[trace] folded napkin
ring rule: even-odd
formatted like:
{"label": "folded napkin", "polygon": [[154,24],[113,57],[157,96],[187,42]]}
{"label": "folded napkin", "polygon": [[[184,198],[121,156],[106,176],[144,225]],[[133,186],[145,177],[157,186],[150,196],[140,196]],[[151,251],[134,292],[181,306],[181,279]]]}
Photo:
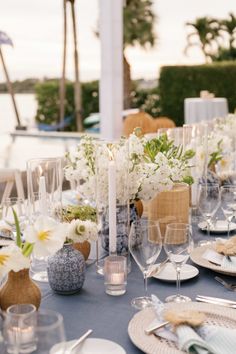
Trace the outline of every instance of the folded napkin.
{"label": "folded napkin", "polygon": [[[203,325],[197,328],[193,328],[187,325],[181,325],[175,328],[175,333],[173,333],[173,327],[170,325],[164,327],[166,328],[157,330],[156,333],[159,336],[169,340],[176,341],[178,344],[179,349],[192,354],[234,354],[236,351],[236,329],[230,329],[217,326],[207,325]],[[157,321],[163,322],[164,320],[163,315],[164,305],[156,296],[152,295],[152,299],[153,303],[157,316]]]}

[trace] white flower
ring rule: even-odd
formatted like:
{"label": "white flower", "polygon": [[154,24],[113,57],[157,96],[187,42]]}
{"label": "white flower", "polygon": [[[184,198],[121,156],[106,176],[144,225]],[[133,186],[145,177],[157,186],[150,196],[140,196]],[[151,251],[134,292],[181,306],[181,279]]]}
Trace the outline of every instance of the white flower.
{"label": "white flower", "polygon": [[29,225],[25,230],[25,238],[27,242],[34,244],[34,249],[33,251],[36,257],[45,257],[53,254],[57,252],[63,245],[67,234],[68,224],[61,224],[57,222],[53,219],[49,217],[45,216],[39,216],[33,225]]}
{"label": "white flower", "polygon": [[97,239],[97,224],[89,220],[83,221],[78,219],[76,220],[72,220],[70,224],[69,223],[68,233],[67,237],[70,239],[74,242],[79,242],[81,243],[85,241],[96,241]]}
{"label": "white flower", "polygon": [[30,259],[22,255],[21,249],[15,245],[10,245],[12,246],[3,247],[0,251],[0,278],[3,278],[8,272],[12,270],[16,272],[20,271],[20,270],[29,268],[30,266]]}

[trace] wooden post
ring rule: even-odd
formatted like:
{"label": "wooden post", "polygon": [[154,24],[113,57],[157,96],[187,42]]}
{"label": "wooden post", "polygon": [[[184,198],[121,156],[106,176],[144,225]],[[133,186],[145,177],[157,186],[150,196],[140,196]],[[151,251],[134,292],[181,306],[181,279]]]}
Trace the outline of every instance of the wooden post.
{"label": "wooden post", "polygon": [[66,92],[65,85],[65,78],[66,64],[66,60],[67,40],[67,5],[67,0],[63,0],[63,4],[64,24],[64,32],[63,37],[64,35],[63,44],[63,56],[62,73],[62,77],[60,83],[60,122],[62,123],[65,117],[65,90]]}
{"label": "wooden post", "polygon": [[72,19],[73,29],[74,49],[74,56],[75,76],[75,87],[74,94],[75,104],[75,108],[76,126],[78,131],[81,132],[83,131],[82,113],[81,106],[81,90],[79,78],[79,60],[77,48],[77,36],[76,25],[75,14],[75,10],[74,6],[75,0],[69,0],[71,3],[71,9]]}
{"label": "wooden post", "polygon": [[10,80],[6,66],[3,55],[2,50],[0,45],[0,56],[2,63],[6,79],[6,82],[9,94],[11,95],[13,105],[16,117],[17,122],[17,126],[20,127],[21,125],[19,114],[16,103],[13,90],[12,84],[11,84]]}

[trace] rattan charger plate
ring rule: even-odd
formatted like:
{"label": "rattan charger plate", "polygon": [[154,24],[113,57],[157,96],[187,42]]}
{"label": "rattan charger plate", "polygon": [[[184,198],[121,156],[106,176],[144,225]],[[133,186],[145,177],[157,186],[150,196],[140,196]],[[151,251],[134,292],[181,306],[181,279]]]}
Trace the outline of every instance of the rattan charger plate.
{"label": "rattan charger plate", "polygon": [[221,268],[223,267],[214,264],[210,262],[202,257],[206,250],[213,248],[209,245],[205,245],[207,246],[202,246],[194,248],[190,255],[190,259],[196,264],[203,267],[210,269],[218,273],[219,273],[231,276],[236,276],[236,271],[230,271],[230,270],[226,268]]}
{"label": "rattan charger plate", "polygon": [[[145,334],[145,330],[151,323],[155,318],[155,314],[154,309],[150,308],[141,311],[134,315],[129,324],[128,329],[128,333],[131,340],[135,346],[136,346],[147,354],[186,354],[186,352],[179,350],[174,342],[161,338],[153,334],[149,335]],[[192,302],[188,303],[178,304],[178,308],[183,310],[188,309],[200,311],[205,313],[207,318],[206,323],[212,325],[216,325],[228,328],[236,328],[236,311],[230,308],[223,307],[216,305],[207,304]],[[176,304],[169,304],[167,308],[176,308]]]}

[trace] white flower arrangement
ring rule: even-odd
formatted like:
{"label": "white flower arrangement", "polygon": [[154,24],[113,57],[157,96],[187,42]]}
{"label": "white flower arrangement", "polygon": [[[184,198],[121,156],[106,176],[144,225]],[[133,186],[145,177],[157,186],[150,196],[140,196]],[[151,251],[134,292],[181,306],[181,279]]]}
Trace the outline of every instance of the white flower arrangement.
{"label": "white flower arrangement", "polygon": [[5,276],[10,271],[18,272],[18,271],[30,268],[30,256],[34,250],[35,255],[39,257],[52,255],[58,251],[62,247],[66,237],[67,231],[67,224],[58,223],[52,218],[45,216],[39,216],[33,225],[28,225],[25,230],[24,233],[26,241],[23,243],[21,239],[21,232],[17,215],[13,208],[13,212],[16,229],[16,243],[10,246],[4,247],[0,250],[0,277]]}
{"label": "white flower arrangement", "polygon": [[71,241],[76,243],[77,242],[82,243],[86,241],[96,241],[97,239],[97,227],[96,223],[89,220],[87,220],[83,221],[78,219],[76,220],[72,220],[69,225],[68,229],[67,238]]}
{"label": "white flower arrangement", "polygon": [[3,247],[0,251],[0,279],[4,277],[6,275],[12,270],[15,272],[17,272],[24,269],[28,269],[30,266],[30,261],[28,257],[24,256],[20,248],[15,245],[11,245],[9,246]]}
{"label": "white flower arrangement", "polygon": [[[149,140],[136,132],[130,135],[128,139],[121,138],[118,143],[108,144],[94,141],[92,138],[84,137],[77,146],[77,150],[67,155],[69,162],[65,169],[65,173],[66,179],[77,182],[79,191],[84,197],[95,199],[96,172],[99,177],[99,181],[97,185],[97,194],[99,194],[100,201],[105,206],[108,202],[108,169],[110,154],[112,154],[116,163],[116,184],[117,188],[116,193],[118,201],[122,204],[122,200],[127,200],[127,194],[129,200],[138,200],[136,199],[149,200],[154,198],[156,194],[162,191],[171,189],[174,182],[192,182],[189,171],[190,167],[188,160],[194,155],[193,151],[187,151],[183,153],[182,148],[174,146],[173,142],[169,140],[166,135]],[[127,183],[128,178],[129,186]]]}
{"label": "white flower arrangement", "polygon": [[55,253],[60,249],[61,249],[66,239],[66,236],[68,232],[68,225],[65,223],[59,223],[53,219],[47,216],[40,215],[36,220],[33,225],[30,225],[26,228],[24,233],[26,242],[33,245],[33,250],[36,257],[46,257],[51,255]]}

